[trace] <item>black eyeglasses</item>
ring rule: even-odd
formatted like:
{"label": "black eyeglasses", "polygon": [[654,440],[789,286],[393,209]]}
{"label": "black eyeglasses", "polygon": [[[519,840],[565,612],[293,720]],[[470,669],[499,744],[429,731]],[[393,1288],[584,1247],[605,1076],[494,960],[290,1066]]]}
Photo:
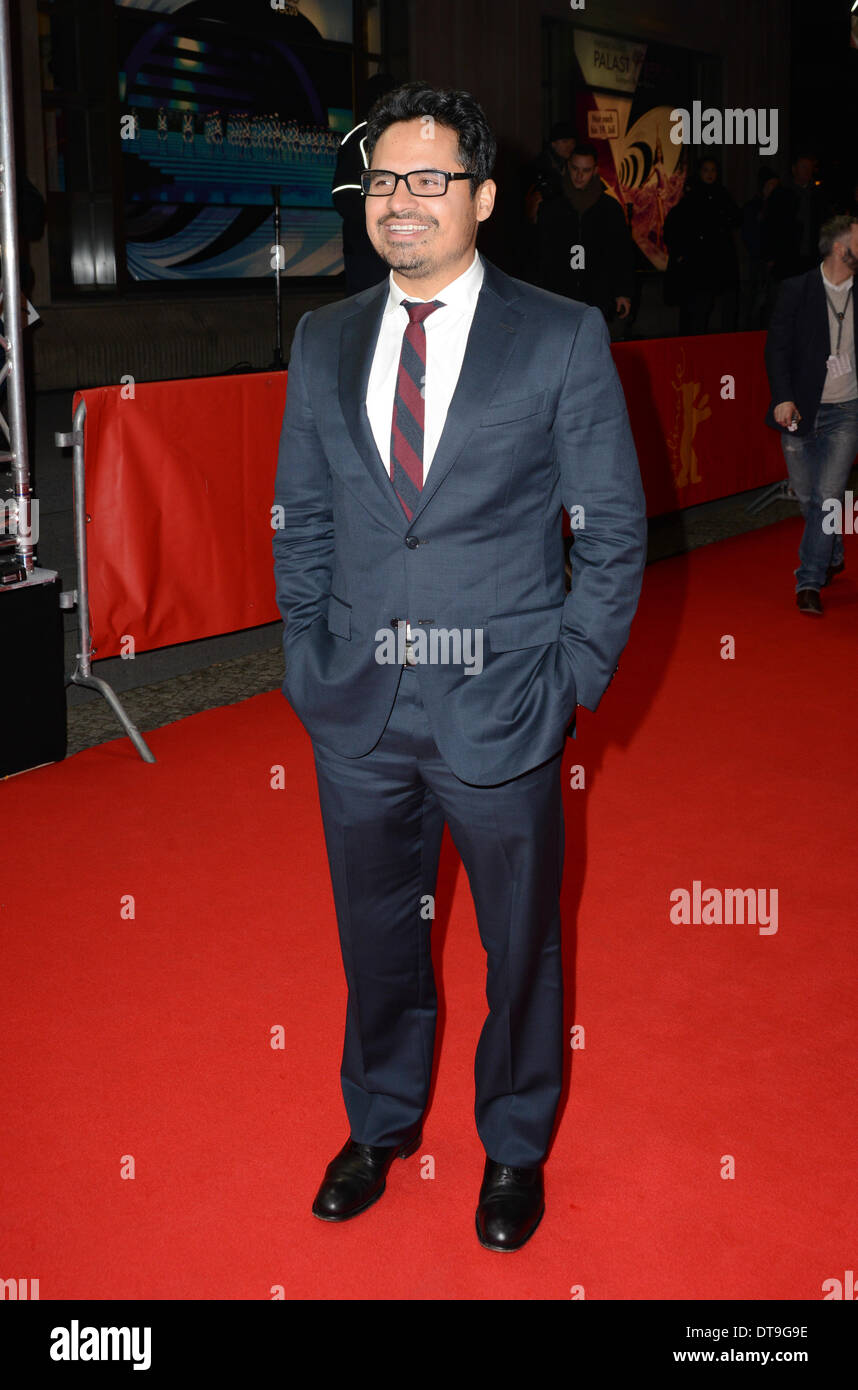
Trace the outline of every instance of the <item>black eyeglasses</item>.
{"label": "black eyeglasses", "polygon": [[385,170],[368,170],[361,173],[360,180],[363,193],[368,196],[389,196],[394,193],[400,179],[404,181],[408,190],[412,195],[420,197],[430,197],[443,196],[446,192],[450,181],[473,178],[471,174],[466,172],[447,172],[434,169],[424,169],[401,174]]}

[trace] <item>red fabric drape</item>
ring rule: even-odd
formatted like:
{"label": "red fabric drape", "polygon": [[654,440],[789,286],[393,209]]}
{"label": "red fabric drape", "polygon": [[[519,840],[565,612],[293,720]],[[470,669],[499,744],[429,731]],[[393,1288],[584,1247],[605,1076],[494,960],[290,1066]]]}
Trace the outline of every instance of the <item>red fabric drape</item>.
{"label": "red fabric drape", "polygon": [[136,384],[132,399],[127,386],[104,387],[77,393],[73,404],[86,400],[85,449],[88,568],[92,638],[96,659],[121,654],[124,638],[132,637],[136,652],[264,624],[280,617],[273,592],[271,512],[287,373],[281,372]]}
{"label": "red fabric drape", "polygon": [[771,395],[764,363],[765,331],[652,340],[615,344],[612,349],[629,410],[650,516],[691,506],[778,481],[787,476],[779,435],[763,423]]}
{"label": "red fabric drape", "polygon": [[[73,406],[86,399],[85,445],[88,560],[92,638],[97,659],[130,650],[142,651],[276,621],[271,542],[271,512],[287,372],[136,384],[78,391]],[[686,507],[779,480],[786,474],[778,435],[763,424],[769,393],[763,361],[764,332],[655,340],[614,345],[613,353],[627,401],[641,467],[649,516]]]}

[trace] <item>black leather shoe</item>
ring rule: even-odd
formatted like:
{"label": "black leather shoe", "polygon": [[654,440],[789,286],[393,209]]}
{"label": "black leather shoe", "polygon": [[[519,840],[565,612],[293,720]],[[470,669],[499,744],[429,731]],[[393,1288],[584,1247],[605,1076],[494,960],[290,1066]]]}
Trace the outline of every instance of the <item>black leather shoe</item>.
{"label": "black leather shoe", "polygon": [[357,1143],[350,1138],[328,1166],[312,1207],[313,1214],[325,1221],[344,1221],[364,1211],[378,1200],[385,1190],[387,1173],[396,1157],[406,1158],[415,1152],[422,1140],[422,1128],[419,1124],[399,1143],[388,1146],[375,1146]]}
{"label": "black leather shoe", "polygon": [[496,1251],[510,1251],[520,1249],[535,1231],[544,1213],[544,1190],[542,1166],[528,1167],[513,1167],[497,1163],[487,1157],[476,1216],[476,1227],[479,1241],[485,1248]]}
{"label": "black leather shoe", "polygon": [[831,565],[828,567],[826,579],[822,587],[826,587],[831,583],[833,578],[841,573],[845,570],[845,561],[841,561],[836,565]]}
{"label": "black leather shoe", "polygon": [[804,613],[812,615],[822,615],[823,611],[819,595],[819,590],[808,588],[797,592],[796,599],[798,609]]}

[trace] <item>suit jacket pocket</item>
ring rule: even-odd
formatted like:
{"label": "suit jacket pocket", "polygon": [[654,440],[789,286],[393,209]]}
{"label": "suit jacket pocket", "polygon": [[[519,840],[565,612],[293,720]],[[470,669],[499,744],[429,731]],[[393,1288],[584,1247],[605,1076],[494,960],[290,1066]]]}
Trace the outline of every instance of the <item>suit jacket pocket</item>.
{"label": "suit jacket pocket", "polygon": [[547,392],[543,390],[542,392],[517,400],[502,402],[489,407],[483,413],[480,420],[480,427],[509,423],[530,417],[539,413],[545,408]]}
{"label": "suit jacket pocket", "polygon": [[562,621],[563,605],[492,617],[487,622],[489,644],[493,653],[517,650],[535,646],[552,644],[558,640]]}

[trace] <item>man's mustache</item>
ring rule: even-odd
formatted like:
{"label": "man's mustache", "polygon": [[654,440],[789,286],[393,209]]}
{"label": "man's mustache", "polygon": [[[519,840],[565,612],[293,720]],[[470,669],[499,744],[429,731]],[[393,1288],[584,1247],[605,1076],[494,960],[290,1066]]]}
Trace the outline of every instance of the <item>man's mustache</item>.
{"label": "man's mustache", "polygon": [[434,219],[426,220],[425,216],[421,215],[402,214],[400,215],[386,217],[379,220],[378,225],[383,226],[390,222],[396,223],[407,222],[412,222],[427,226],[437,225]]}

